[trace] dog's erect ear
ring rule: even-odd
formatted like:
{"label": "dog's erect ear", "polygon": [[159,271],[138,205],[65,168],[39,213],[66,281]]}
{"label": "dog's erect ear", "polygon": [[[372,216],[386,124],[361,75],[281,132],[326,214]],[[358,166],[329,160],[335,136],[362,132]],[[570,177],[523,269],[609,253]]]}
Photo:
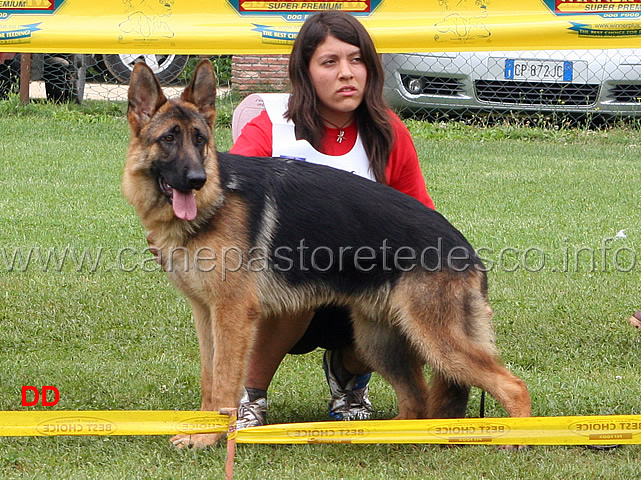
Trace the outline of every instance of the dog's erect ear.
{"label": "dog's erect ear", "polygon": [[128,93],[128,110],[127,114],[128,120],[133,130],[137,132],[145,125],[156,112],[167,100],[152,70],[143,62],[139,62],[135,64],[131,76]]}
{"label": "dog's erect ear", "polygon": [[191,82],[183,92],[181,96],[181,100],[194,104],[204,116],[209,126],[213,128],[216,113],[215,108],[216,84],[216,76],[213,66],[209,60],[203,60],[198,63],[195,69]]}

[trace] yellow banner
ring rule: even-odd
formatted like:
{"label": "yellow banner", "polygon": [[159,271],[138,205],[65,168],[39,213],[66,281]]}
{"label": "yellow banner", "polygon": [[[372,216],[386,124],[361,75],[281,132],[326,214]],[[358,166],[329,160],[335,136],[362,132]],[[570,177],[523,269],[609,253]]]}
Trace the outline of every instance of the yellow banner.
{"label": "yellow banner", "polygon": [[94,53],[217,54],[288,53],[302,23],[308,15],[327,9],[346,10],[359,18],[371,33],[379,52],[449,51],[641,47],[641,0],[482,0],[344,0],[340,1],[176,0],[165,2],[146,0],[0,0],[0,52],[62,53]]}
{"label": "yellow banner", "polygon": [[[365,444],[471,444],[494,445],[586,445],[641,444],[641,415],[615,415],[611,416],[578,416],[556,417],[408,420],[386,420],[343,422],[322,422],[269,425],[235,431],[235,443],[260,444],[318,444],[322,443]],[[0,436],[117,435],[163,435],[209,433],[224,433],[234,429],[235,418],[215,412],[183,411],[0,411]]]}

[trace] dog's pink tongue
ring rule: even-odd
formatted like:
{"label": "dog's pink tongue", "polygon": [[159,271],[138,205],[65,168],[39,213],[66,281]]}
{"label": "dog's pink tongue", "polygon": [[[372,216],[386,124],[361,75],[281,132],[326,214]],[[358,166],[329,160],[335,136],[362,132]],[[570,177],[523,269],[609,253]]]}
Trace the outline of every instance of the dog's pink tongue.
{"label": "dog's pink tongue", "polygon": [[197,208],[194,192],[184,193],[173,188],[172,204],[175,215],[181,219],[190,221],[196,218],[197,214]]}

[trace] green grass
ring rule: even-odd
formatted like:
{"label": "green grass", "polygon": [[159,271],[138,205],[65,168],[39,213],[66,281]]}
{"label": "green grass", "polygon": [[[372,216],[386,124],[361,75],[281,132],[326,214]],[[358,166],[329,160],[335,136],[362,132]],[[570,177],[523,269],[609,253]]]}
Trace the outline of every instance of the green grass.
{"label": "green grass", "polygon": [[[128,137],[123,105],[98,104],[81,107],[18,104],[14,99],[0,105],[0,302],[0,410],[20,410],[21,385],[55,385],[62,395],[56,409],[198,409],[200,400],[198,348],[189,307],[145,253],[146,241],[136,215],[120,195],[120,181]],[[492,268],[489,275],[498,345],[508,366],[529,384],[535,415],[641,414],[640,334],[626,320],[641,303],[638,286],[641,228],[638,187],[641,183],[639,131],[633,130],[545,130],[508,125],[484,128],[453,124],[443,125],[409,121],[429,189],[439,209],[474,243]],[[354,446],[338,445],[293,446],[239,445],[235,478],[386,479],[436,478],[441,479],[637,478],[641,473],[640,446],[627,446],[608,452],[594,452],[582,447],[534,447],[523,453],[509,455],[492,447],[449,448],[403,445]],[[97,437],[0,438],[0,479],[163,479],[222,478],[225,451],[221,446],[204,452],[176,452],[165,437]],[[270,389],[270,421],[275,422],[326,420],[327,393],[318,351],[308,355],[287,357]],[[371,395],[380,419],[395,415],[395,399],[388,385],[375,375]],[[221,150],[230,147],[229,107],[223,106],[217,136]],[[478,416],[479,392],[474,389],[468,416]],[[490,398],[487,416],[505,416],[505,412]],[[46,261],[47,253],[66,250],[69,257]],[[602,243],[624,228],[627,238],[620,238]]]}

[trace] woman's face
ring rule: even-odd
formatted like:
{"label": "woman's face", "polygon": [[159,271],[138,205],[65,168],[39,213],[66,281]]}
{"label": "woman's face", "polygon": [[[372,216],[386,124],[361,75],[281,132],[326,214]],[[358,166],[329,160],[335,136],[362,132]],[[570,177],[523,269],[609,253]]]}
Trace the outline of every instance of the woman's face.
{"label": "woman's face", "polygon": [[331,35],[326,37],[324,41],[319,44],[309,62],[309,70],[313,86],[320,101],[319,114],[331,122],[340,125],[351,118],[353,113],[363,100],[367,79],[367,68],[361,57],[361,53],[358,47],[342,41]]}

